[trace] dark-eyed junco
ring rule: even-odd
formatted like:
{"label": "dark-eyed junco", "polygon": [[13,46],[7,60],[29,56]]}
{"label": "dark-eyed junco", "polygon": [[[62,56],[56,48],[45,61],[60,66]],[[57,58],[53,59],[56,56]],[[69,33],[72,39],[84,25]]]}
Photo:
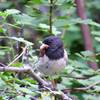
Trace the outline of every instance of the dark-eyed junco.
{"label": "dark-eyed junco", "polygon": [[68,60],[67,53],[64,49],[63,44],[59,37],[55,36],[48,36],[50,37],[46,37],[43,41],[43,43],[40,47],[40,55],[38,63],[38,67],[37,68],[39,72],[45,75],[53,75],[58,73],[62,71],[66,65]]}

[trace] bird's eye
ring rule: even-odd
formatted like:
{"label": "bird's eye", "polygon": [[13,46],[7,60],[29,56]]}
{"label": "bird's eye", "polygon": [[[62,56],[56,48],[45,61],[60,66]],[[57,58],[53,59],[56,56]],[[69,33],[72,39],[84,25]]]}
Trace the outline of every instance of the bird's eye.
{"label": "bird's eye", "polygon": [[45,43],[49,45],[52,44],[52,40],[49,40]]}
{"label": "bird's eye", "polygon": [[48,45],[52,44],[53,43],[53,39],[46,39],[42,42]]}
{"label": "bird's eye", "polygon": [[53,41],[48,41],[49,44],[53,43],[51,42]]}

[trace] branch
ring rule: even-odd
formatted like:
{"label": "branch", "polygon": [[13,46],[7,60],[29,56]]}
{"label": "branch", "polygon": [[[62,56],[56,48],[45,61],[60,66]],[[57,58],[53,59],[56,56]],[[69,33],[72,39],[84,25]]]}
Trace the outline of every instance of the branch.
{"label": "branch", "polygon": [[5,72],[5,71],[9,72],[7,71],[12,72],[19,72],[17,73],[21,72],[24,73],[25,72],[29,72],[32,76],[32,78],[36,80],[36,81],[42,85],[44,85],[48,86],[48,83],[38,76],[36,74],[32,69],[31,66],[27,65],[24,66],[19,68],[15,67],[10,67],[5,65],[4,67],[4,63],[2,66],[0,63],[0,72]]}
{"label": "branch", "polygon": [[78,80],[83,79],[88,79],[92,77],[93,76],[84,77],[80,77],[70,76],[62,75],[62,77],[72,78],[76,79],[80,79]]}
{"label": "branch", "polygon": [[36,81],[42,85],[42,87],[51,92],[52,94],[61,96],[62,98],[62,100],[73,100],[67,96],[67,95],[60,91],[61,92],[51,90],[54,89],[52,87],[54,86],[50,86],[52,85],[42,79],[41,77],[37,76],[35,72],[33,71],[31,66],[27,65],[24,66],[19,68],[15,67],[10,67],[5,65],[1,63],[0,64],[0,72],[6,72],[4,71],[15,72],[19,72],[17,73],[22,72],[20,73],[24,72],[22,73],[27,72],[29,72],[31,74],[32,78],[36,80]]}
{"label": "branch", "polygon": [[50,91],[51,93],[51,94],[55,95],[59,95],[62,99],[63,100],[73,100],[61,91],[53,91],[48,87],[44,86],[45,89]]}
{"label": "branch", "polygon": [[98,84],[100,84],[100,80],[86,87],[82,88],[74,88],[77,90],[87,90],[93,87]]}
{"label": "branch", "polygon": [[26,68],[22,67],[20,68],[14,67],[10,67],[6,66],[4,67],[0,66],[0,72],[6,72],[4,71],[15,72],[26,72],[30,70],[30,68]]}
{"label": "branch", "polygon": [[[88,25],[86,24],[81,24],[80,27],[82,32],[84,43],[85,50],[89,50],[93,52],[94,52],[93,48],[90,34]],[[83,20],[88,18],[87,17],[85,13],[84,0],[75,0],[77,11],[78,16]],[[93,68],[95,70],[99,69],[98,68],[97,63],[92,62],[88,62],[88,63],[92,69]],[[95,59],[95,56],[94,57]]]}
{"label": "branch", "polygon": [[90,89],[95,86],[95,85],[100,84],[100,80],[86,87],[80,88],[73,88],[71,89],[69,88],[62,90],[65,94],[66,93],[69,91],[85,91]]}

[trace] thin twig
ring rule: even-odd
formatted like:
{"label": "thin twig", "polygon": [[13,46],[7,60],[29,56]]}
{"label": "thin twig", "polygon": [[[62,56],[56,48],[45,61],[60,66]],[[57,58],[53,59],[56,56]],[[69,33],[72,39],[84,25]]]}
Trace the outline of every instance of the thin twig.
{"label": "thin twig", "polygon": [[8,25],[15,28],[20,29],[22,29],[18,26],[10,23],[5,23]]}
{"label": "thin twig", "polygon": [[100,84],[100,80],[86,87],[82,88],[74,88],[77,90],[87,90],[93,87],[98,84]]}
{"label": "thin twig", "polygon": [[50,30],[49,30],[52,35],[52,17],[53,5],[53,0],[50,0],[50,5],[49,16],[49,20]]}
{"label": "thin twig", "polygon": [[51,88],[44,86],[45,89],[50,91],[52,95],[53,94],[54,95],[58,95],[62,97],[62,100],[73,100],[61,91],[55,91],[51,90]]}
{"label": "thin twig", "polygon": [[85,91],[90,89],[95,86],[95,85],[100,84],[100,80],[86,87],[78,88],[68,88],[61,90],[65,93],[71,91],[69,92],[73,91],[71,92],[76,91]]}
{"label": "thin twig", "polygon": [[26,45],[23,49],[22,53],[16,57],[13,61],[8,64],[8,66],[10,66],[22,56],[25,52],[27,48],[27,47]]}
{"label": "thin twig", "polygon": [[88,79],[92,77],[93,76],[84,77],[80,77],[82,76],[78,77],[67,75],[62,75],[60,76],[69,78],[80,79]]}

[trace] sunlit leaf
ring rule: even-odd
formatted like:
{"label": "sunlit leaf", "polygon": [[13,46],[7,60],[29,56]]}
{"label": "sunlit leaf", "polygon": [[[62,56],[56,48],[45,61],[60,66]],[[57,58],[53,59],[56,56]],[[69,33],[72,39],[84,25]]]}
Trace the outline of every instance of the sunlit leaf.
{"label": "sunlit leaf", "polygon": [[100,37],[95,37],[95,41],[96,39],[99,43],[100,41]]}
{"label": "sunlit leaf", "polygon": [[5,11],[8,15],[13,14],[19,14],[21,12],[19,10],[15,9],[8,9]]}
{"label": "sunlit leaf", "polygon": [[28,41],[23,38],[11,37],[8,38],[21,42],[22,42],[28,45],[32,45],[34,44]]}
{"label": "sunlit leaf", "polygon": [[32,17],[27,15],[28,14],[16,14],[18,15],[13,15],[14,21],[15,19],[16,24],[22,25],[26,25],[37,26],[38,22],[35,18]]}
{"label": "sunlit leaf", "polygon": [[94,55],[92,51],[86,50],[88,51],[82,51],[81,54],[86,57],[91,56],[93,56]]}
{"label": "sunlit leaf", "polygon": [[20,96],[16,96],[14,100],[29,100],[31,98],[22,96],[18,95]]}

